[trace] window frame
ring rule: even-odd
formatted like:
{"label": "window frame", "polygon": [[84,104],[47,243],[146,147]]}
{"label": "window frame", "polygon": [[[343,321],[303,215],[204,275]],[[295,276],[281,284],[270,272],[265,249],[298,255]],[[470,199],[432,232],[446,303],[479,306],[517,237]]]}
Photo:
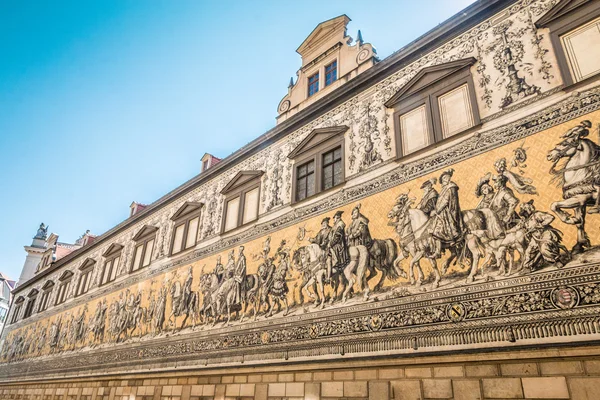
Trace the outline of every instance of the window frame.
{"label": "window frame", "polygon": [[[134,247],[132,255],[132,260],[129,269],[129,273],[133,273],[139,271],[148,266],[152,263],[152,253],[155,248],[158,228],[151,226],[144,226],[133,238],[134,243]],[[142,244],[142,252],[140,256],[140,266],[135,269],[136,249]],[[144,265],[144,261],[148,245],[152,240],[153,242],[150,257],[150,259],[147,265]]]}
{"label": "window frame", "polygon": [[[338,67],[337,58],[336,58],[324,66],[324,87],[326,87],[330,86],[335,83],[338,79]],[[334,79],[329,83],[327,83],[328,71],[327,72],[328,67],[333,66],[331,65],[335,64],[335,68],[331,71],[329,73],[334,75]]]}
{"label": "window frame", "polygon": [[[310,199],[322,193],[335,189],[344,185],[346,181],[345,172],[345,133],[349,128],[346,126],[333,126],[335,127],[319,128],[314,130],[287,156],[293,160],[292,193],[292,199],[291,203],[294,204]],[[323,155],[340,147],[341,153],[341,161],[342,177],[341,182],[327,189],[323,189]],[[315,168],[315,185],[313,194],[298,201],[297,182],[298,184],[298,168],[313,160]],[[311,143],[319,135],[325,136],[322,140]]]}
{"label": "window frame", "polygon": [[94,269],[96,265],[96,261],[88,257],[79,268],[80,272],[74,297],[78,297],[87,293],[91,287],[92,282],[91,281]]}
{"label": "window frame", "polygon": [[[99,285],[100,286],[116,281],[119,266],[122,261],[121,259],[122,253],[124,246],[116,243],[112,243],[109,247],[106,252],[102,255],[104,259],[103,261],[102,268]],[[106,268],[110,262],[110,272],[106,281],[103,279],[106,275]],[[116,271],[113,278],[111,280],[112,272]],[[119,261],[115,266],[115,261],[117,258]]]}
{"label": "window frame", "polygon": [[34,311],[37,298],[39,291],[36,289],[32,289],[27,296],[28,297],[23,316],[23,319],[29,318],[30,316],[34,314]]}
{"label": "window frame", "polygon": [[[177,255],[196,247],[198,243],[198,233],[200,232],[202,211],[203,203],[198,203],[186,202],[171,219],[173,222],[173,226],[170,243],[169,256]],[[189,232],[190,222],[197,218],[198,218],[198,226],[196,230],[196,233],[193,244],[187,247],[187,240]],[[175,243],[175,231],[180,225],[185,225],[181,241],[182,241],[181,248],[177,253],[173,252]],[[185,207],[192,207],[191,211],[185,211]]]}
{"label": "window frame", "polygon": [[[320,90],[319,83],[320,85],[320,69],[315,72],[307,77],[307,98],[309,98],[317,94]],[[316,89],[315,91],[311,93],[311,87],[312,85],[316,85]],[[312,82],[311,83],[311,78],[317,78]]]}
{"label": "window frame", "polygon": [[60,283],[58,285],[58,289],[57,295],[55,299],[55,306],[62,304],[67,300],[68,290],[69,292],[71,282],[74,275],[71,271],[65,271],[59,279]]}
{"label": "window frame", "polygon": [[40,298],[40,302],[38,304],[38,308],[37,312],[39,313],[44,311],[48,309],[48,305],[50,304],[50,297],[55,286],[55,284],[53,281],[49,280],[43,285],[42,289],[42,293]]}
{"label": "window frame", "polygon": [[[477,60],[473,58],[469,58],[426,68],[422,70],[398,92],[389,100],[385,103],[386,107],[393,109],[393,121],[396,144],[396,159],[415,154],[438,144],[479,128],[481,123],[474,83],[470,68]],[[439,104],[439,98],[465,85],[466,85],[471,109],[473,125],[444,138],[441,112]],[[418,148],[407,153],[402,140],[401,117],[425,105],[427,124],[427,145]],[[419,87],[419,80],[430,73],[439,75],[429,82]]]}
{"label": "window frame", "polygon": [[[262,171],[240,171],[221,192],[224,196],[223,211],[221,225],[221,232],[222,234],[234,231],[239,228],[253,223],[260,218],[261,178],[264,172]],[[258,198],[256,214],[256,218],[244,223],[243,218],[246,205],[246,195],[255,189],[258,189]],[[228,202],[240,197],[238,209],[237,222],[236,226],[226,231],[227,206]],[[247,176],[247,179],[242,179]]]}
{"label": "window frame", "polygon": [[21,310],[25,301],[25,299],[23,296],[19,296],[19,297],[15,299],[14,306],[14,310],[10,319],[10,324],[13,324],[19,321],[19,315],[21,312]]}
{"label": "window frame", "polygon": [[549,35],[558,65],[563,84],[566,88],[583,85],[591,80],[599,78],[600,71],[579,81],[576,82],[572,74],[570,64],[561,37],[586,24],[600,17],[600,3],[593,1],[589,1],[585,3],[575,4],[575,8],[569,9],[569,5],[576,2],[564,0],[558,3],[535,23],[536,27],[549,29]]}

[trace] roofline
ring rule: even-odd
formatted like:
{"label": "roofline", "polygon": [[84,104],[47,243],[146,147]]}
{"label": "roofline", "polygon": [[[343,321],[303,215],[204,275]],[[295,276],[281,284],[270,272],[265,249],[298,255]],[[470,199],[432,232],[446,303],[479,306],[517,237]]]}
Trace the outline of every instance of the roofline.
{"label": "roofline", "polygon": [[344,13],[321,22],[316,25],[310,33],[303,41],[298,47],[296,50],[297,53],[300,54],[300,50],[307,41],[315,32],[320,25],[327,23],[341,17],[345,17],[347,19],[346,24],[347,24],[352,21],[348,16]]}
{"label": "roofline", "polygon": [[53,263],[47,268],[21,284],[14,290],[15,294],[35,283],[87,251],[97,247],[116,234],[138,222],[156,210],[204,183],[214,178],[234,165],[305,125],[309,121],[337,106],[355,95],[357,91],[368,88],[376,81],[381,81],[422,56],[426,52],[439,46],[471,28],[502,9],[520,0],[477,0],[472,4],[390,55],[369,69],[288,119],[282,122],[223,159],[217,164],[187,181],[164,195],[133,216],[126,219],[122,222],[96,238],[94,242],[72,252]]}

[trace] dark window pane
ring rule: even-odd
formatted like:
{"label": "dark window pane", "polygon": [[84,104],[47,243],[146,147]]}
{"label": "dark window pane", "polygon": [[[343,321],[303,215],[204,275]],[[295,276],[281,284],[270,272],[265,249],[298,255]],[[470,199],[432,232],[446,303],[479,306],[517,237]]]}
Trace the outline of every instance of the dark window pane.
{"label": "dark window pane", "polygon": [[306,175],[306,165],[303,165],[298,168],[298,176],[301,177]]}
{"label": "dark window pane", "polygon": [[333,168],[330,166],[324,168],[323,181],[323,190],[333,187]]}
{"label": "dark window pane", "polygon": [[307,172],[312,173],[310,172],[314,172],[314,161],[312,161],[307,164]]}
{"label": "dark window pane", "polygon": [[332,162],[333,158],[333,153],[331,152],[327,153],[323,156],[324,165],[326,165]]}
{"label": "dark window pane", "polygon": [[342,166],[341,161],[338,161],[333,164],[333,184],[334,186],[339,184],[342,183]]}
{"label": "dark window pane", "polygon": [[334,159],[337,160],[341,159],[341,147],[340,147],[334,150]]}
{"label": "dark window pane", "polygon": [[325,75],[326,73],[325,80],[325,86],[327,86],[331,84],[337,80],[337,61],[335,61],[325,67]]}

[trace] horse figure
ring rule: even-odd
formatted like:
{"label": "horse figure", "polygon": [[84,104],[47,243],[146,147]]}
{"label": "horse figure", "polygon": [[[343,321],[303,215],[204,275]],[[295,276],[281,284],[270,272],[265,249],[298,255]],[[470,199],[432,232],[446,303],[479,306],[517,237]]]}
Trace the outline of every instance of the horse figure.
{"label": "horse figure", "polygon": [[[298,248],[293,253],[292,260],[292,264],[294,268],[302,273],[303,278],[302,283],[300,288],[301,302],[304,297],[303,293],[306,293],[307,297],[314,301],[316,306],[324,308],[325,304],[324,283],[327,272],[325,262],[323,262],[323,251],[318,244],[311,244]],[[337,288],[335,288],[333,293],[337,293]],[[312,287],[313,293],[308,289]],[[333,295],[332,300],[336,297]]]}
{"label": "horse figure", "polygon": [[[583,252],[586,247],[590,247],[590,242],[585,229],[586,207],[596,205],[589,211],[598,212],[598,177],[600,173],[600,146],[585,137],[590,133],[586,128],[592,127],[590,121],[582,121],[582,123],[562,136],[563,140],[547,154],[547,160],[553,163],[550,170],[558,184],[562,185],[563,195],[563,200],[552,203],[550,208],[564,223],[577,226],[577,242],[572,250],[573,255]],[[556,170],[557,165],[563,159],[567,159],[561,169]],[[572,210],[571,214],[564,210]]]}
{"label": "horse figure", "polygon": [[376,270],[378,270],[382,273],[378,283],[374,286],[374,292],[378,292],[382,290],[383,285],[386,278],[395,281],[401,277],[406,279],[407,275],[395,262],[398,257],[398,248],[396,242],[392,239],[373,239],[373,243],[369,251],[370,258],[369,269],[369,274],[366,278],[367,281],[376,275]]}
{"label": "horse figure", "polygon": [[[248,306],[251,302],[248,299],[254,299],[255,295],[259,287],[259,277],[255,274],[248,274],[240,284],[245,286],[239,290],[243,294],[236,304],[236,292],[238,283],[233,276],[231,277],[222,282],[222,283],[214,295],[216,299],[215,318],[213,325],[217,323],[219,316],[225,312],[227,316],[226,325],[230,324],[232,311],[236,312],[236,319],[241,311],[240,323],[244,321]],[[256,317],[257,308],[255,304],[254,311]]]}
{"label": "horse figure", "polygon": [[[388,225],[394,226],[399,236],[400,246],[405,249],[411,257],[409,268],[410,284],[419,286],[422,282],[424,275],[420,265],[420,260],[425,258],[430,262],[434,276],[433,288],[437,288],[442,277],[453,262],[460,261],[461,263],[466,260],[471,266],[470,272],[467,279],[467,283],[472,283],[478,270],[480,257],[485,253],[483,245],[477,236],[472,232],[481,231],[487,231],[487,218],[494,218],[492,211],[487,212],[482,210],[470,210],[462,211],[462,216],[466,229],[461,239],[454,244],[434,243],[437,239],[429,233],[430,225],[434,220],[429,218],[422,210],[410,207],[415,199],[409,198],[407,194],[403,194],[398,197],[396,204],[388,214],[389,221]],[[436,255],[434,249],[437,244],[443,250],[448,250],[450,254],[443,264],[441,274],[437,264]],[[404,259],[405,255],[401,251],[399,257],[393,262],[396,266]],[[414,274],[416,266],[418,275]]]}
{"label": "horse figure", "polygon": [[203,301],[199,311],[204,322],[208,322],[208,318],[212,316],[216,322],[218,312],[217,310],[216,293],[220,287],[217,275],[213,273],[205,273],[200,276],[200,290],[202,293]]}

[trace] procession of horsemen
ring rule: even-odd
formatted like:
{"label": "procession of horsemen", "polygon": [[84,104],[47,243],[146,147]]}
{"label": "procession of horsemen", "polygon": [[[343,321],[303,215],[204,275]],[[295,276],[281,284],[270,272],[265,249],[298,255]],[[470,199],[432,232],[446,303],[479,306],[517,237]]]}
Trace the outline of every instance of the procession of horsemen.
{"label": "procession of horsemen", "polygon": [[[552,203],[549,211],[539,210],[534,200],[539,195],[532,179],[525,177],[527,151],[522,145],[514,150],[511,159],[501,158],[494,162],[493,169],[474,182],[474,195],[479,199],[475,209],[461,209],[459,186],[454,181],[454,169],[448,169],[421,183],[422,196],[419,201],[408,193],[400,193],[387,216],[389,225],[396,233],[396,238],[376,239],[371,236],[370,223],[358,203],[353,208],[347,225],[341,209],[322,219],[319,230],[310,235],[301,227],[293,245],[283,239],[272,254],[270,236],[266,238],[259,253],[250,257],[258,266],[256,273],[248,274],[244,245],[229,251],[225,264],[218,255],[214,268],[202,267],[199,286],[195,286],[192,266],[182,279],[177,271],[161,285],[155,294],[151,289],[143,306],[141,290],[135,293],[128,289],[110,304],[104,299],[98,302],[94,313],[87,317],[87,305],[79,311],[59,316],[46,328],[37,324],[26,328],[3,346],[1,355],[10,359],[17,359],[27,354],[40,354],[47,343],[51,352],[108,342],[119,342],[135,336],[154,335],[187,327],[208,326],[262,316],[267,319],[275,314],[288,315],[294,306],[308,307],[307,297],[318,308],[348,301],[352,296],[369,301],[375,292],[383,291],[385,282],[405,278],[417,290],[425,290],[425,283],[436,289],[445,277],[467,277],[465,283],[490,279],[489,270],[505,276],[517,273],[530,273],[547,266],[562,268],[575,255],[592,246],[585,230],[586,215],[600,213],[600,147],[589,138],[592,122],[584,120],[561,136],[562,141],[548,153],[547,160],[552,163],[550,173],[563,191],[563,199]],[[563,244],[563,233],[555,227],[556,217],[566,224],[577,227],[577,242],[570,251]],[[432,275],[426,278],[421,264],[427,260]]]}

